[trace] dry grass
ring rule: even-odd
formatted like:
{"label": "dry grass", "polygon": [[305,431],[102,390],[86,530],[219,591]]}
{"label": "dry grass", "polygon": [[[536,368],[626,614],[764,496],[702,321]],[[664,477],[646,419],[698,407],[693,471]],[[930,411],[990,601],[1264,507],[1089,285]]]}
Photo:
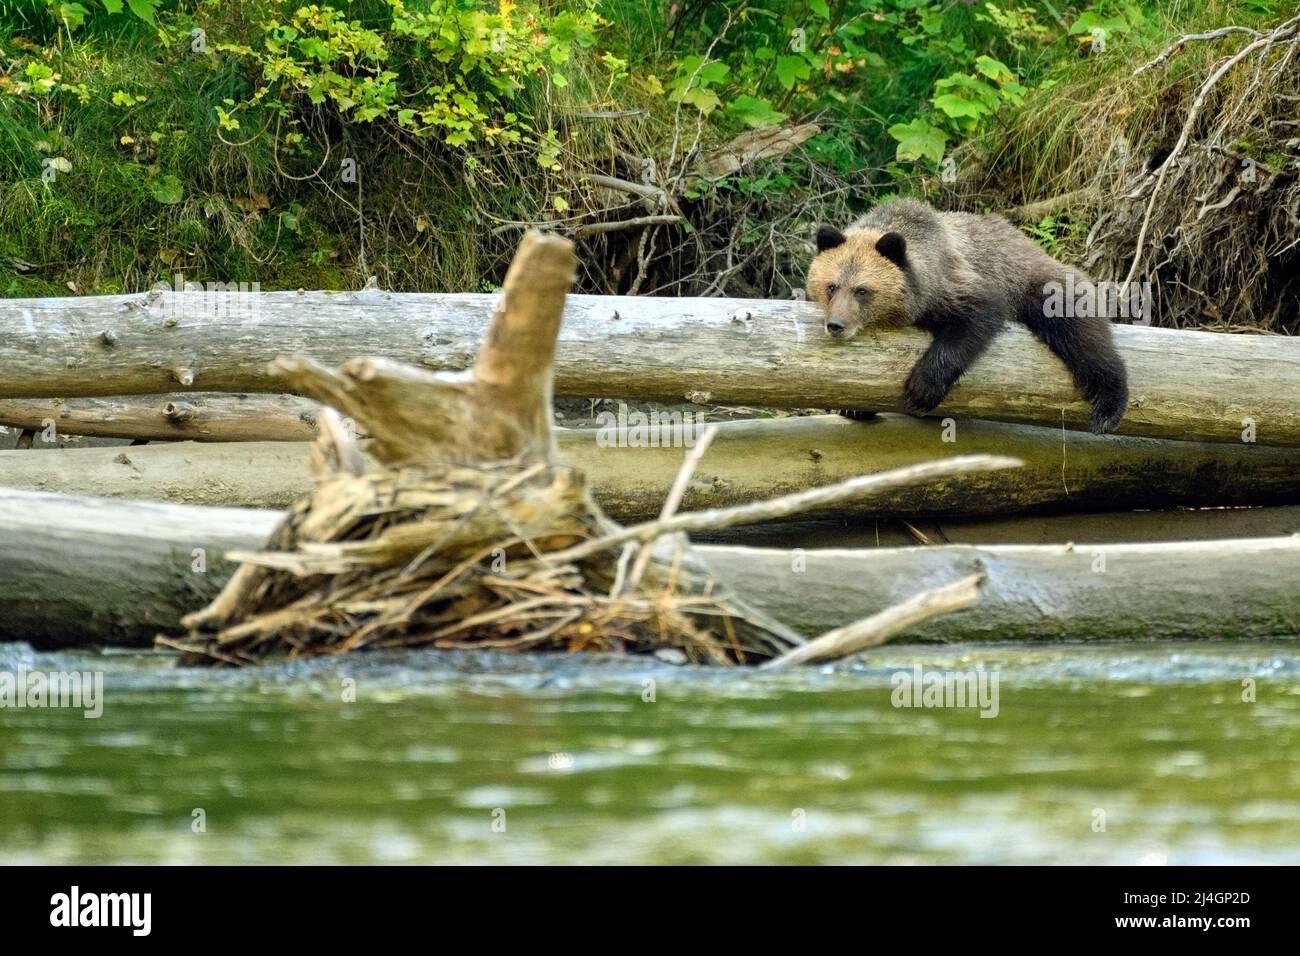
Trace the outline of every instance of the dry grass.
{"label": "dry grass", "polygon": [[1060,209],[1077,228],[1063,240],[1059,255],[1078,263],[1099,280],[1150,282],[1154,325],[1234,330],[1300,331],[1300,69],[1300,32],[1294,19],[1270,29],[1242,30],[1174,45],[1164,43],[1103,69],[1085,70],[1031,103],[984,161],[969,153],[959,203],[1002,209],[1061,195],[1069,199]]}

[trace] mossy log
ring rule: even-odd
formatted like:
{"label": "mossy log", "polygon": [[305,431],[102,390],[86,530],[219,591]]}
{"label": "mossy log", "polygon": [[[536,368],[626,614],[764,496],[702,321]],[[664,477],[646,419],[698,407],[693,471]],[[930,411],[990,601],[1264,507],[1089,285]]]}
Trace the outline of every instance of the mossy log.
{"label": "mossy log", "polygon": [[[1103,436],[1031,426],[973,421],[960,423],[945,443],[945,430],[935,421],[883,414],[863,423],[830,416],[723,422],[688,483],[682,506],[689,510],[756,501],[939,458],[951,452],[1010,455],[1025,462],[1020,469],[985,472],[950,481],[894,489],[868,499],[849,500],[810,511],[804,518],[887,516],[923,517],[1012,515],[1025,513],[1261,505],[1300,502],[1300,449]],[[65,449],[56,453],[0,451],[0,486],[55,492],[220,505],[284,508],[311,491],[308,443],[270,442],[207,446],[186,442],[138,447]],[[584,471],[597,504],[616,521],[643,520],[657,515],[688,450],[681,447],[616,447],[597,429],[555,429],[560,460]]]}
{"label": "mossy log", "polygon": [[[338,365],[358,355],[377,355],[440,371],[469,369],[496,296],[474,294],[403,294],[369,290],[355,293],[152,293],[122,296],[0,300],[0,399],[166,393],[184,390],[231,392],[283,391],[284,381],[271,378],[266,369],[279,354],[309,354],[326,365]],[[915,328],[835,342],[823,334],[819,311],[808,303],[759,300],[573,296],[567,303],[555,361],[555,391],[560,395],[706,404],[903,411],[902,382],[930,339]],[[1164,330],[1118,324],[1115,339],[1128,368],[1132,399],[1120,433],[1177,439],[1300,446],[1300,342],[1289,338]],[[933,415],[1085,428],[1089,412],[1059,360],[1024,330],[1014,326],[1003,332]]]}

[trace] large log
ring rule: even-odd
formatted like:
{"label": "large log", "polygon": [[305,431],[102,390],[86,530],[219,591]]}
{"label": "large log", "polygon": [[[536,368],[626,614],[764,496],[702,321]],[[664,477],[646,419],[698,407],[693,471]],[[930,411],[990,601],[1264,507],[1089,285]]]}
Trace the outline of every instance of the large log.
{"label": "large log", "polygon": [[[267,366],[279,354],[305,354],[334,365],[358,355],[376,354],[441,370],[466,370],[472,363],[495,297],[475,294],[396,294],[376,290],[353,293],[152,293],[126,296],[0,300],[0,398],[79,396],[173,392],[179,388],[221,392],[282,391],[282,384],[268,377]],[[555,362],[555,394],[739,405],[903,410],[900,385],[930,339],[915,328],[837,342],[822,334],[820,314],[809,304],[788,301],[569,296]],[[1260,444],[1300,445],[1300,342],[1292,339],[1116,326],[1116,341],[1128,367],[1132,399],[1121,433],[1189,440],[1240,442],[1249,430]],[[1088,411],[1061,363],[1022,329],[1014,326],[1000,336],[935,414],[1085,428]]]}
{"label": "large log", "polygon": [[[1300,502],[1300,450],[1227,443],[1187,443],[1062,431],[1058,429],[975,421],[959,423],[952,443],[942,441],[943,429],[934,421],[884,414],[864,423],[828,416],[725,422],[697,467],[682,506],[689,511],[768,499],[795,491],[940,458],[952,452],[1008,455],[1025,461],[1023,468],[969,475],[961,479],[896,489],[875,498],[819,508],[804,517],[979,515],[1012,514],[1028,511],[1086,511]],[[130,448],[83,448],[38,455],[27,451],[0,451],[0,486],[55,492],[248,507],[285,507],[311,490],[308,444],[272,442],[222,446],[181,443]],[[610,446],[611,433],[598,429],[556,429],[562,460],[585,470],[599,506],[618,521],[640,520],[656,516],[681,465],[686,448]]]}
{"label": "large log", "polygon": [[[905,549],[800,551],[701,546],[692,550],[751,605],[809,636],[853,621],[912,596],[922,586],[980,572],[987,576],[977,607],[921,624],[912,635],[919,640],[1007,640],[1206,637],[1246,639],[1295,634],[1300,617],[1300,536],[1187,543],[1087,546],[953,546]],[[233,571],[223,552],[259,548],[283,516],[277,512],[102,500],[0,490],[0,638],[50,646],[149,643],[156,631],[175,628],[181,615],[202,605]],[[204,571],[195,571],[196,551],[206,562]]]}

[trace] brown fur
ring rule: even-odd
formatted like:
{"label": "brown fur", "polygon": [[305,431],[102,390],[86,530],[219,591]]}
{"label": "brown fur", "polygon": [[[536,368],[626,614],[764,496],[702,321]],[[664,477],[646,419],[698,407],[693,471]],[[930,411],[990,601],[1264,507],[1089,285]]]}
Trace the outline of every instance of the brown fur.
{"label": "brown fur", "polygon": [[935,339],[905,381],[904,395],[909,407],[923,413],[935,408],[1009,320],[1022,323],[1060,358],[1093,408],[1092,429],[1100,433],[1112,430],[1123,417],[1128,397],[1125,367],[1113,343],[1110,321],[1103,316],[1057,314],[1044,307],[1048,288],[1088,277],[1052,258],[1007,221],[994,216],[939,212],[922,203],[904,199],[881,204],[843,232],[824,225],[817,232],[817,252],[808,269],[807,296],[823,308],[828,333],[840,339],[851,338],[862,329],[914,325],[931,333]]}
{"label": "brown fur", "polygon": [[873,229],[851,228],[844,233],[846,242],[816,256],[810,266],[807,282],[807,297],[821,306],[830,320],[838,320],[844,325],[843,337],[850,337],[867,325],[886,327],[901,327],[913,324],[907,294],[907,283],[903,270],[876,251],[875,247],[883,232]]}

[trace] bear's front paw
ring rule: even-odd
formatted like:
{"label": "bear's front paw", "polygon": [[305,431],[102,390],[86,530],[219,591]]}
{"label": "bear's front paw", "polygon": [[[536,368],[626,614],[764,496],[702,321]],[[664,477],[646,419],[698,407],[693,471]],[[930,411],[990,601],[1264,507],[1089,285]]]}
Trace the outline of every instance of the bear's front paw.
{"label": "bear's front paw", "polygon": [[1095,406],[1091,415],[1090,430],[1095,434],[1105,434],[1113,431],[1119,424],[1123,418],[1126,410],[1126,403],[1117,404],[1113,403]]}
{"label": "bear's front paw", "polygon": [[946,384],[919,369],[914,369],[907,379],[904,389],[904,399],[909,410],[915,413],[923,413],[930,412],[942,402],[949,389]]}
{"label": "bear's front paw", "polygon": [[852,409],[838,409],[837,413],[841,416],[847,419],[857,421],[865,421],[873,419],[877,417],[877,412]]}

